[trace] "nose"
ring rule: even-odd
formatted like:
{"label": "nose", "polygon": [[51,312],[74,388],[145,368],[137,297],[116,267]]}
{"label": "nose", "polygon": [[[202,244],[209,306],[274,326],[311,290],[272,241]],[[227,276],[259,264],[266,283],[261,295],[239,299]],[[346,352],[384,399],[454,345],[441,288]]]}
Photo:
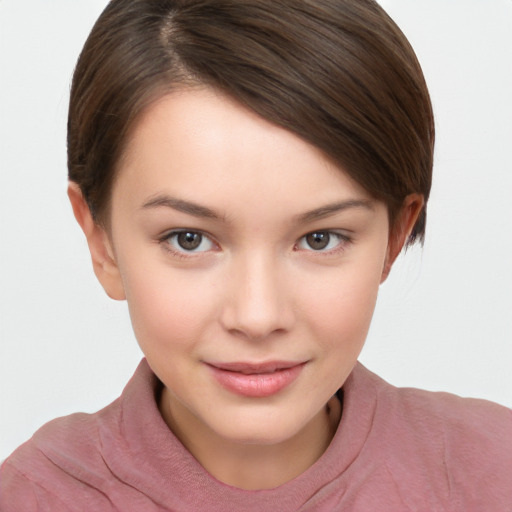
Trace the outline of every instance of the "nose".
{"label": "nose", "polygon": [[294,321],[293,310],[290,298],[290,290],[286,283],[285,276],[273,259],[260,256],[253,256],[249,258],[243,258],[235,264],[230,267],[228,278],[227,295],[222,311],[222,323],[224,328],[233,334],[255,341],[263,340],[273,335],[290,331]]}

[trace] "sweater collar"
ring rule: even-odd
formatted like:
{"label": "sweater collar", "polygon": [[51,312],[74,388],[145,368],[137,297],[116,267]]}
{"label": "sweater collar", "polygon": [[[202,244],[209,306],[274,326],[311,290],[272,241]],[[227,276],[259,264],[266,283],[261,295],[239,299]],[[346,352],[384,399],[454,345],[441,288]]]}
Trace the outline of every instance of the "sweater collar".
{"label": "sweater collar", "polygon": [[343,387],[343,408],[342,417],[335,434],[328,448],[315,464],[296,478],[274,489],[254,491],[248,491],[229,486],[213,478],[185,448],[169,429],[158,411],[157,400],[162,385],[144,358],[114,408],[109,411],[113,418],[104,417],[99,430],[106,462],[117,478],[138,489],[163,508],[173,510],[208,510],[212,512],[224,512],[232,510],[257,511],[274,509],[277,502],[281,511],[332,510],[343,497],[346,476],[362,449],[370,431],[375,407],[374,376],[358,362]]}

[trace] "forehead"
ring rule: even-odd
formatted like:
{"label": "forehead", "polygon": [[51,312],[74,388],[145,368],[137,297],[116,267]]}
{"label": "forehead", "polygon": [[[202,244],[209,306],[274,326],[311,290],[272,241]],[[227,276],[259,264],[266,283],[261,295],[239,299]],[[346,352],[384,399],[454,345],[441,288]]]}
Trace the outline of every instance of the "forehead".
{"label": "forehead", "polygon": [[334,164],[318,149],[292,133],[265,120],[224,95],[207,88],[179,90],[163,97],[148,108],[135,125],[130,136],[114,190],[130,187],[140,195],[177,192],[194,195],[207,201],[215,199],[225,200],[243,196],[285,200],[290,195],[299,195],[302,202],[309,203],[343,199],[347,196],[369,197],[365,190]]}

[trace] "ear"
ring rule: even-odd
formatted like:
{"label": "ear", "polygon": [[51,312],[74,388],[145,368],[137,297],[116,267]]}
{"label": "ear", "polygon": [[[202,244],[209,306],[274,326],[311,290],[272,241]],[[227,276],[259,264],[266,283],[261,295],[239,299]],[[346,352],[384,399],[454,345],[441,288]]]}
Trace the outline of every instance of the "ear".
{"label": "ear", "polygon": [[394,262],[401,251],[409,236],[422,210],[424,203],[424,197],[420,194],[411,194],[406,197],[402,206],[394,223],[390,230],[387,252],[381,279],[381,284],[388,276]]}
{"label": "ear", "polygon": [[111,243],[109,237],[104,228],[95,222],[87,204],[78,185],[73,182],[69,182],[68,189],[68,194],[73,210],[75,218],[85,234],[92,260],[94,271],[98,279],[108,296],[115,300],[125,300],[125,294],[121,276],[115,258]]}

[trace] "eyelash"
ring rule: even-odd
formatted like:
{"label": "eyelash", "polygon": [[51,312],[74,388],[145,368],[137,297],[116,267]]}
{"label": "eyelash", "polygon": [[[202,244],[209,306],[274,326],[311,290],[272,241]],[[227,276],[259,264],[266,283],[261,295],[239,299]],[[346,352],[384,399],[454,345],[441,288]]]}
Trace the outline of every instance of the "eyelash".
{"label": "eyelash", "polygon": [[[317,230],[306,234],[299,238],[293,250],[310,252],[316,254],[332,255],[345,250],[347,246],[352,243],[352,239],[348,236],[335,231],[327,230]],[[203,253],[210,252],[211,248],[204,250],[187,250],[182,247],[181,250],[173,247],[171,244],[171,240],[180,235],[189,234],[201,236],[201,245],[206,239],[210,243],[212,248],[217,246],[212,237],[203,231],[188,229],[172,230],[164,234],[158,241],[163,247],[167,251],[177,257],[185,259]],[[315,235],[329,236],[327,247],[331,242],[333,236],[338,240],[335,246],[326,250],[323,248],[316,250],[309,246],[309,248],[300,248],[302,242],[307,243],[307,237]]]}
{"label": "eyelash", "polygon": [[[315,254],[326,255],[331,255],[336,254],[345,250],[348,245],[352,243],[352,238],[344,234],[342,234],[336,231],[326,230],[317,230],[306,234],[300,238],[295,247],[298,248],[295,250],[304,250]],[[307,243],[307,237],[311,236],[316,235],[329,236],[327,246],[330,244],[333,237],[337,239],[337,242],[335,246],[329,249],[325,250],[325,248],[320,249],[316,250],[309,246],[309,248],[301,248],[300,245],[302,242]]]}
{"label": "eyelash", "polygon": [[158,241],[166,251],[177,257],[185,259],[204,253],[208,252],[212,249],[202,250],[187,250],[183,248],[179,249],[175,248],[171,245],[171,241],[176,237],[187,234],[198,235],[201,237],[201,245],[205,240],[210,243],[212,248],[217,246],[210,235],[199,230],[187,229],[181,229],[179,230],[175,230],[165,233]]}

